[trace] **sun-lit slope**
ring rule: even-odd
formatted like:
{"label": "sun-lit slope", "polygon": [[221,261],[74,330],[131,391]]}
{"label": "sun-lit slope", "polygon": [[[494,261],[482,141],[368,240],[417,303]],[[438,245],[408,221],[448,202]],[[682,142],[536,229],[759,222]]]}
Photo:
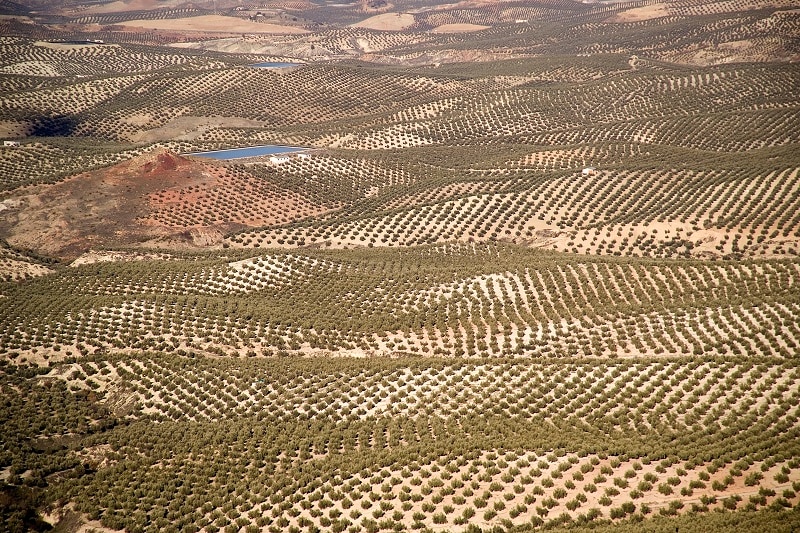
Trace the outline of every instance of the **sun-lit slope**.
{"label": "sun-lit slope", "polygon": [[[689,0],[683,2],[650,3],[645,5],[619,3],[595,5],[595,12],[584,17],[577,13],[561,17],[548,24],[538,24],[532,19],[529,24],[499,25],[494,30],[496,39],[511,47],[524,49],[531,52],[594,54],[617,53],[640,53],[648,58],[701,66],[741,62],[791,61],[798,54],[794,43],[800,30],[795,12],[796,4],[790,0],[746,2],[696,2]],[[636,17],[642,19],[625,21],[624,13],[632,10],[664,16]],[[529,39],[532,32],[547,38],[546,44]]]}
{"label": "sun-lit slope", "polygon": [[[797,159],[797,68],[793,65],[728,65],[702,69],[677,67],[627,56],[518,59],[483,66],[468,64],[406,69],[344,65],[313,65],[277,71],[255,69],[204,58],[201,69],[160,67],[155,53],[151,71],[44,83],[16,93],[11,82],[5,97],[8,129],[21,128],[44,135],[98,136],[116,141],[176,138],[166,145],[181,151],[273,142],[330,147],[336,150],[276,167],[261,164],[239,169],[301,194],[282,210],[252,201],[236,220],[217,211],[234,209],[226,194],[209,193],[202,204],[190,205],[198,190],[173,191],[156,201],[155,215],[139,217],[172,227],[216,223],[221,220],[263,228],[228,236],[225,243],[233,247],[360,246],[407,246],[438,242],[504,240],[572,252],[613,255],[754,257],[798,254]],[[54,182],[84,165],[99,166],[133,156],[138,149],[50,138],[0,152],[8,188],[37,181]],[[120,54],[150,54],[119,46]],[[595,174],[579,174],[585,166],[597,166]],[[265,184],[256,178],[254,191]]]}
{"label": "sun-lit slope", "polygon": [[[730,66],[696,71],[671,68],[631,68],[623,63],[586,61],[567,71],[543,61],[528,62],[528,74],[523,76],[525,61],[493,66],[493,76],[461,80],[465,93],[418,104],[373,120],[355,121],[346,137],[323,131],[315,135],[351,151],[349,156],[391,162],[406,168],[412,185],[376,191],[339,214],[314,223],[268,228],[229,237],[230,245],[295,246],[319,242],[331,247],[372,246],[401,246],[448,241],[505,240],[583,253],[671,256],[753,256],[796,255],[799,249],[796,145],[800,142],[795,95],[797,88],[796,66]],[[450,67],[447,74],[466,75],[470,67]],[[597,167],[592,173],[582,174],[584,167]]]}
{"label": "sun-lit slope", "polygon": [[[759,152],[758,159],[773,158],[775,162],[750,168],[742,160],[721,162],[708,152],[754,154],[754,150],[796,145],[796,67],[736,64],[705,69],[686,69],[623,53],[579,58],[568,56],[408,69],[349,66],[312,66],[277,72],[221,64],[220,57],[191,53],[188,61],[178,52],[124,46],[106,47],[34,44],[11,38],[3,42],[17,56],[64,65],[66,56],[93,58],[125,72],[120,75],[65,79],[57,84],[47,78],[36,86],[7,76],[7,128],[26,127],[30,133],[103,137],[120,141],[181,134],[193,124],[224,113],[218,124],[200,127],[182,148],[284,141],[358,150],[350,163],[342,152],[330,166],[309,164],[275,173],[284,181],[318,191],[336,191],[336,200],[362,201],[342,216],[311,227],[272,228],[228,240],[233,245],[281,246],[324,242],[332,246],[413,244],[454,240],[510,239],[580,252],[660,255],[701,254],[782,255],[796,249],[793,230],[795,164],[786,152]],[[98,157],[85,161],[81,150],[51,150],[49,140],[42,151],[36,144],[2,152],[10,187],[36,178],[49,182],[62,177],[65,166],[103,163]],[[580,29],[598,40],[633,34],[643,39],[635,26],[593,22]],[[441,148],[441,154],[410,152],[390,154],[393,177],[384,179],[380,154],[364,165],[361,150],[383,152],[425,147]],[[586,195],[612,191],[635,196],[619,204],[595,208],[586,205]],[[508,150],[509,157],[463,165],[461,160],[478,145],[491,145],[498,154]],[[572,174],[585,165],[603,165],[595,175],[575,180]],[[333,29],[327,37],[345,42],[360,36]],[[602,11],[609,6],[575,6],[576,15]],[[655,39],[664,28],[648,21],[643,31]],[[658,204],[637,194],[644,189],[658,191]],[[413,185],[417,189],[385,191],[387,184]],[[421,222],[410,232],[396,228],[405,221]],[[498,211],[512,200],[512,219]],[[729,194],[756,192],[742,201]],[[419,184],[421,177],[441,179],[433,184]],[[515,28],[513,35],[544,29]],[[711,179],[711,193],[697,197]],[[270,224],[269,217],[252,218]],[[741,17],[764,15],[746,12]]]}
{"label": "sun-lit slope", "polygon": [[[648,58],[701,66],[739,62],[789,61],[798,54],[793,44],[799,32],[792,1],[786,0],[779,2],[680,2],[639,4],[622,2],[605,3],[551,2],[502,2],[434,5],[414,13],[415,22],[405,34],[416,42],[396,42],[394,47],[381,46],[375,50],[362,48],[359,44],[345,42],[343,47],[325,39],[331,32],[323,32],[320,41],[326,51],[353,56],[366,52],[371,54],[370,59],[386,63],[409,62],[416,65],[447,63],[481,57],[483,61],[495,60],[512,50],[517,54],[554,55],[642,54]],[[471,25],[489,28],[480,32],[477,47],[473,37],[463,33],[437,34],[434,29],[444,27],[469,27]],[[347,11],[340,8],[327,8],[326,16],[335,17]],[[364,16],[351,12],[349,16],[361,20]],[[352,18],[343,18],[342,23],[352,23]]]}
{"label": "sun-lit slope", "polygon": [[363,28],[375,30],[390,31],[401,31],[414,24],[414,16],[410,14],[394,13],[384,13],[386,14],[375,15],[353,25],[355,28]]}
{"label": "sun-lit slope", "polygon": [[[319,5],[307,2],[269,3],[269,23],[249,21],[238,9],[222,13],[231,23],[222,28],[207,26],[189,46],[230,52],[331,59],[345,57],[392,63],[412,62],[418,65],[466,60],[465,52],[488,59],[501,57],[512,51],[521,55],[623,53],[646,50],[649,57],[700,65],[739,61],[789,61],[797,53],[791,41],[797,37],[796,6],[791,0],[758,2],[649,2],[643,5],[627,2],[469,2],[425,5],[396,2],[369,7],[366,3]],[[161,44],[186,41],[180,26],[222,17],[211,5],[95,14],[82,9],[68,14],[70,25],[43,27],[12,20],[0,21],[4,34],[62,40],[100,38],[110,42]],[[481,34],[479,47],[464,34],[436,34],[432,30],[443,27],[463,28],[473,26],[488,27]],[[275,25],[291,24],[284,31],[312,30],[312,35],[274,36],[261,40],[254,35]],[[250,34],[236,41],[212,39],[216,30]],[[377,18],[386,22],[371,30],[351,27]],[[137,17],[141,25],[161,26],[159,30],[129,27],[124,24]],[[404,31],[386,31],[406,27]]]}
{"label": "sun-lit slope", "polygon": [[293,190],[319,203],[333,207],[347,206],[342,210],[345,215],[351,211],[353,202],[365,198],[379,195],[382,191],[397,187],[405,187],[424,179],[404,162],[372,157],[356,157],[350,152],[329,151],[325,153],[314,153],[302,158],[293,158],[276,166],[269,162],[256,162],[245,165],[247,172],[273,182],[280,184],[287,189]]}
{"label": "sun-lit slope", "polygon": [[43,275],[51,274],[53,271],[43,258],[34,257],[29,254],[12,248],[4,241],[0,243],[0,282],[20,281]]}
{"label": "sun-lit slope", "polygon": [[248,33],[283,34],[304,34],[309,32],[305,29],[291,26],[262,23],[235,17],[216,15],[200,15],[191,17],[129,20],[122,21],[122,25],[140,28],[162,30],[215,33]]}
{"label": "sun-lit slope", "polygon": [[[100,138],[128,141],[137,140],[135,134],[160,126],[185,113],[186,109],[177,99],[174,108],[166,104],[166,99],[152,106],[141,103],[148,99],[158,101],[160,88],[153,87],[152,80],[163,78],[180,78],[194,74],[201,77],[203,72],[241,63],[243,59],[220,61],[217,54],[120,45],[76,45],[17,38],[5,38],[0,45],[0,101],[3,111],[0,121],[0,131],[8,131],[11,137],[29,136],[38,137],[93,137],[95,146]],[[84,166],[88,165],[80,154],[76,154]],[[169,98],[170,94],[166,91],[163,96]],[[22,166],[21,171],[31,170]]]}
{"label": "sun-lit slope", "polygon": [[[797,140],[794,116],[797,112],[797,68],[793,65],[780,68],[749,66],[724,67],[698,72],[640,70],[603,76],[600,80],[567,85],[563,88],[537,87],[538,80],[545,80],[553,74],[532,72],[528,73],[529,87],[522,86],[445,99],[427,104],[427,117],[410,111],[396,115],[392,123],[359,131],[340,145],[345,148],[373,149],[402,148],[420,145],[491,143],[520,141],[536,145],[569,144],[592,141],[632,141],[720,151],[739,151],[766,146],[782,145]],[[500,77],[486,80],[498,86],[508,81]],[[738,125],[747,116],[748,127],[744,132]]]}
{"label": "sun-lit slope", "polygon": [[149,152],[116,165],[76,175],[52,185],[42,185],[16,193],[4,202],[5,217],[0,226],[10,243],[56,256],[73,258],[89,249],[97,247],[136,245],[145,242],[155,245],[159,242],[166,246],[188,244],[205,246],[218,244],[223,233],[249,226],[284,223],[317,214],[328,209],[308,201],[300,194],[241,170],[227,168],[218,164],[187,159],[162,149]]}
{"label": "sun-lit slope", "polygon": [[[796,256],[800,250],[800,198],[797,193],[800,167],[791,147],[750,151],[746,154],[720,155],[702,151],[680,150],[637,143],[605,143],[529,152],[522,146],[512,147],[521,158],[501,164],[494,163],[489,150],[468,168],[447,172],[437,160],[446,150],[409,150],[406,157],[432,161],[413,169],[410,176],[426,176],[405,187],[376,188],[376,196],[358,201],[343,212],[318,221],[241,232],[227,238],[232,246],[295,247],[318,242],[332,247],[375,246],[405,246],[438,242],[503,240],[566,251],[610,255],[644,255],[668,257]],[[476,151],[463,149],[464,158],[475,156]],[[584,175],[582,168],[596,165],[596,170]]]}
{"label": "sun-lit slope", "polygon": [[273,180],[257,177],[245,171],[221,167],[207,169],[209,179],[181,184],[150,193],[147,198],[149,214],[139,220],[145,224],[175,228],[243,226],[258,226],[295,221],[325,212],[329,208],[309,200],[303,193],[280,185]]}
{"label": "sun-lit slope", "polygon": [[668,10],[674,13],[684,15],[704,15],[724,13],[730,13],[753,10],[766,9],[790,10],[796,7],[796,4],[790,0],[757,0],[739,1],[735,0],[717,1],[703,0],[699,1],[687,0],[680,0],[669,3]]}
{"label": "sun-lit slope", "polygon": [[[224,68],[184,69],[140,75],[130,74],[86,80],[73,80],[54,86],[0,95],[8,119],[31,122],[33,129],[39,124],[40,135],[52,134],[86,136],[124,141],[137,140],[144,132],[165,126],[179,117],[234,117],[255,121],[254,125],[268,129],[349,119],[381,113],[436,94],[450,95],[459,90],[458,82],[439,81],[418,76],[399,77],[335,66],[306,67],[287,70],[254,69],[233,64]],[[48,132],[47,118],[62,125],[62,130]],[[207,141],[229,141],[209,133]]]}
{"label": "sun-lit slope", "polygon": [[79,266],[5,290],[2,316],[17,316],[0,333],[6,352],[28,357],[59,357],[110,349],[151,348],[169,351],[193,349],[232,354],[290,353],[358,355],[408,352],[423,355],[546,357],[630,357],[684,355],[724,356],[728,355],[792,357],[800,341],[797,261],[735,262],[696,262],[614,260],[546,254],[521,248],[501,246],[451,245],[410,251],[270,253],[242,260],[154,261]]}
{"label": "sun-lit slope", "polygon": [[[115,164],[141,154],[144,150],[138,147],[133,147],[126,143],[108,143],[89,140],[49,137],[23,141],[18,147],[0,147],[0,189],[7,191],[31,185],[56,182],[75,174]],[[66,122],[56,120],[38,123],[45,128],[67,126]]]}
{"label": "sun-lit slope", "polygon": [[[798,367],[793,362],[681,359],[601,362],[500,362],[421,360],[373,361],[243,360],[201,360],[161,355],[133,354],[57,366],[45,375],[28,381],[14,375],[5,410],[24,411],[24,401],[36,404],[47,390],[60,392],[51,403],[56,414],[69,407],[75,434],[84,433],[82,417],[99,418],[90,446],[60,453],[61,467],[75,472],[86,463],[98,474],[67,476],[61,494],[83,512],[110,528],[135,527],[140,517],[179,497],[184,504],[165,516],[172,522],[223,528],[233,522],[278,531],[294,525],[338,529],[446,527],[457,532],[474,523],[486,528],[614,520],[650,514],[668,516],[691,512],[695,526],[720,515],[717,510],[777,511],[797,504],[800,481],[797,444]],[[44,439],[59,436],[50,417],[37,424]],[[127,500],[133,483],[142,496]],[[42,457],[30,455],[20,459],[35,465]],[[124,417],[126,423],[107,424],[112,416]],[[73,400],[91,396],[92,404]],[[750,514],[764,524],[767,516]],[[783,522],[797,519],[784,513]],[[38,423],[42,414],[29,414]]]}
{"label": "sun-lit slope", "polygon": [[[21,146],[0,147],[0,236],[14,235],[0,250],[0,500],[12,494],[13,511],[0,506],[0,531],[11,514],[33,518],[44,501],[49,515],[89,530],[282,531],[564,531],[764,531],[800,529],[800,289],[800,182],[797,46],[800,24],[789,0],[580,2],[571,0],[351,3],[274,0],[259,7],[313,31],[311,35],[226,37],[121,27],[125,20],[147,19],[180,26],[180,18],[211,13],[202,4],[118,13],[70,11],[52,27],[0,17],[0,115],[0,139],[22,139]],[[284,162],[260,158],[218,163],[177,154],[260,143],[314,147]],[[400,32],[348,27],[382,12],[411,25]],[[300,60],[304,65],[276,70],[253,69],[251,62]],[[70,264],[47,259],[28,248],[79,258]],[[46,42],[104,38],[106,45]],[[248,17],[218,1],[219,14]],[[477,32],[439,33],[436,29],[478,28]]]}
{"label": "sun-lit slope", "polygon": [[196,53],[163,49],[144,49],[108,44],[68,44],[56,42],[38,41],[16,37],[5,37],[0,40],[0,73],[7,75],[26,75],[43,78],[74,77],[94,77],[102,75],[115,75],[121,73],[149,72],[159,69],[196,70],[220,65],[217,60]]}

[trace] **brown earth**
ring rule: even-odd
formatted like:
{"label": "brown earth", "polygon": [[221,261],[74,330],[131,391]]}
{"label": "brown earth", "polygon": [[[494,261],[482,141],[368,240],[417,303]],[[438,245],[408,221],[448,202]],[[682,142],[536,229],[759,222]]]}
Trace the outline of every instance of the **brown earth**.
{"label": "brown earth", "polygon": [[27,136],[31,129],[30,123],[22,121],[2,120],[0,123],[0,137],[7,138],[13,138]]}
{"label": "brown earth", "polygon": [[[262,184],[264,180],[231,174],[223,164],[186,158],[164,150],[158,150],[110,167],[73,176],[59,183],[28,188],[11,196],[0,220],[0,235],[13,245],[64,259],[71,260],[92,249],[100,248],[155,245],[176,248],[194,248],[215,247],[221,244],[223,234],[252,225],[268,223],[275,217],[293,218],[320,213],[322,209],[271,185],[255,191],[247,179]],[[235,205],[249,186],[250,194],[246,200],[250,210],[233,209],[226,214],[219,214],[219,204]],[[218,213],[213,219],[207,215],[211,210]],[[193,191],[194,197],[187,196],[186,191]]]}
{"label": "brown earth", "polygon": [[413,15],[400,13],[384,13],[386,14],[376,15],[360,22],[352,25],[352,27],[369,29],[387,31],[401,31],[413,25],[414,21]]}
{"label": "brown earth", "polygon": [[153,10],[179,6],[183,2],[179,0],[166,1],[162,0],[158,1],[154,0],[119,0],[109,3],[92,6],[82,12],[94,14]]}
{"label": "brown earth", "polygon": [[448,33],[466,33],[484,30],[489,28],[489,26],[470,24],[445,24],[437,27],[430,31],[434,33],[444,34]]}
{"label": "brown earth", "polygon": [[17,209],[8,210],[6,218],[0,222],[0,229],[10,243],[60,257],[73,258],[90,249],[112,244],[129,245],[165,236],[169,233],[161,228],[144,226],[137,220],[148,213],[145,197],[149,192],[186,182],[202,179],[201,171],[188,161],[165,151],[145,155],[109,168],[77,175],[56,184],[35,187],[19,198]]}
{"label": "brown earth", "polygon": [[238,18],[218,15],[203,15],[203,16],[175,19],[133,20],[124,22],[124,26],[136,27],[159,30],[174,30],[189,31],[235,33],[289,34],[302,34],[309,33],[308,30],[296,27],[254,22]]}
{"label": "brown earth", "polygon": [[664,3],[660,3],[626,10],[614,15],[606,20],[608,22],[620,23],[637,22],[668,16],[670,13],[668,8]]}
{"label": "brown earth", "polygon": [[[162,126],[149,130],[137,132],[129,136],[129,140],[138,143],[172,140],[193,140],[211,130],[218,128],[248,128],[259,127],[263,124],[253,120],[235,117],[211,117],[179,116]],[[149,124],[153,118],[148,114],[129,116],[125,121],[131,124],[136,124],[140,123]]]}

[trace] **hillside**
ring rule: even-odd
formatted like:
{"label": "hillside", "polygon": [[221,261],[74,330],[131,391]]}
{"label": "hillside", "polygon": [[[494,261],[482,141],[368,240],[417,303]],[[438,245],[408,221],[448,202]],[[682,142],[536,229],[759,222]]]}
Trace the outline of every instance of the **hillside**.
{"label": "hillside", "polygon": [[[789,0],[575,2],[571,0],[461,1],[445,4],[421,0],[217,2],[46,2],[0,1],[0,140],[0,192],[0,531],[250,532],[509,531],[790,531],[800,528],[800,100],[800,6]],[[262,154],[225,150],[257,146]]]}
{"label": "hillside", "polygon": [[182,157],[163,149],[149,152],[118,164],[67,178],[57,183],[27,188],[23,196],[14,196],[14,204],[8,204],[0,229],[12,245],[71,260],[92,248],[135,246],[177,248],[220,245],[224,233],[250,226],[260,226],[285,220],[295,220],[323,210],[275,184],[231,169]]}

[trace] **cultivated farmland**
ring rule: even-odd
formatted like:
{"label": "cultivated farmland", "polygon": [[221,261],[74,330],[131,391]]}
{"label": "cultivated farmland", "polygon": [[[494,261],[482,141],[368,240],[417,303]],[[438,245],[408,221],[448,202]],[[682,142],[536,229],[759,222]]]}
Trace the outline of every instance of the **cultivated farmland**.
{"label": "cultivated farmland", "polygon": [[[98,3],[55,8],[27,0],[0,3],[0,138],[0,275],[0,528],[4,531],[252,532],[507,531],[791,531],[800,528],[800,102],[798,5],[790,0],[629,2],[511,1],[489,3],[272,1],[258,6],[228,2]],[[301,152],[217,162],[194,153],[262,145],[301,146]]]}

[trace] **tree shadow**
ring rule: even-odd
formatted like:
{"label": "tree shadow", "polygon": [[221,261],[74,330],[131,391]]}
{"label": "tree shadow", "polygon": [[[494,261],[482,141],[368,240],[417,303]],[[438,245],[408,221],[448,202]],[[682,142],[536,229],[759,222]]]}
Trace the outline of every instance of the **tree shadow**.
{"label": "tree shadow", "polygon": [[41,137],[60,137],[72,135],[78,124],[77,120],[73,117],[64,115],[51,116],[43,117],[35,121],[31,133],[32,136]]}

